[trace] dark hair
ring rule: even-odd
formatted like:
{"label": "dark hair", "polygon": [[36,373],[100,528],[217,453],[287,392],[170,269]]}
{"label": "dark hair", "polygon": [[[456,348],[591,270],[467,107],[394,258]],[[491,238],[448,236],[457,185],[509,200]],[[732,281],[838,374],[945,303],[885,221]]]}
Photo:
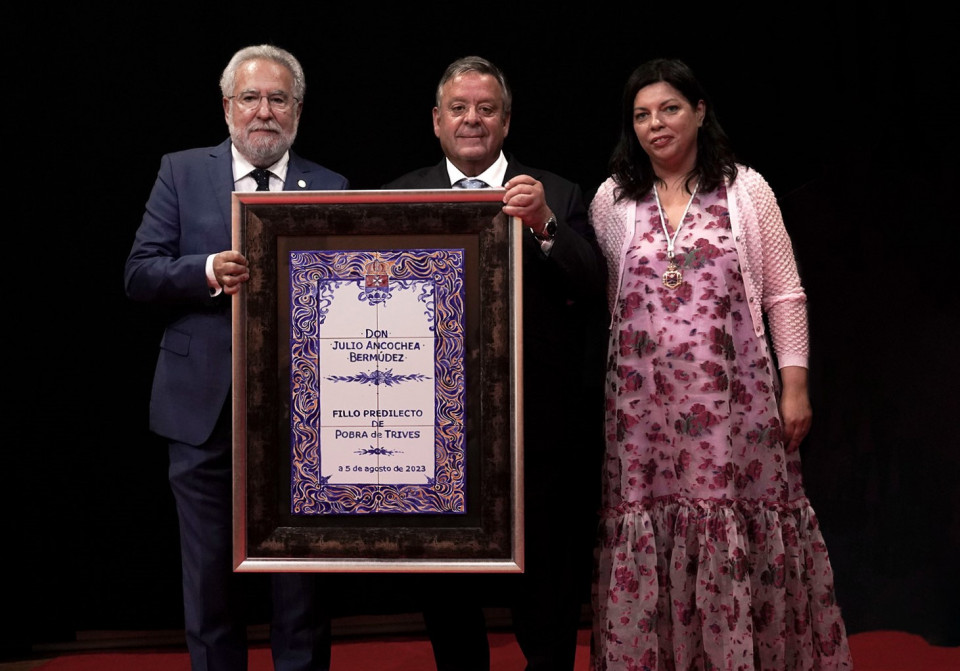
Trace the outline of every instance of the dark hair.
{"label": "dark hair", "polygon": [[476,72],[480,74],[493,76],[497,81],[501,89],[503,101],[503,114],[510,114],[512,105],[512,93],[505,76],[501,70],[491,62],[479,56],[468,56],[456,60],[447,67],[438,84],[436,92],[436,106],[440,108],[443,86],[450,80],[468,72]]}
{"label": "dark hair", "polygon": [[695,166],[687,177],[687,189],[694,178],[699,178],[701,191],[715,190],[726,178],[733,182],[737,174],[736,159],[728,138],[719,123],[711,102],[690,68],[682,60],[661,58],[648,61],[635,69],[626,82],[622,99],[620,137],[610,159],[609,168],[618,185],[617,200],[624,198],[639,199],[651,190],[657,178],[649,158],[641,146],[634,130],[633,111],[636,95],[644,87],[661,81],[673,86],[694,108],[701,99],[705,104],[705,115],[697,136],[697,153]]}

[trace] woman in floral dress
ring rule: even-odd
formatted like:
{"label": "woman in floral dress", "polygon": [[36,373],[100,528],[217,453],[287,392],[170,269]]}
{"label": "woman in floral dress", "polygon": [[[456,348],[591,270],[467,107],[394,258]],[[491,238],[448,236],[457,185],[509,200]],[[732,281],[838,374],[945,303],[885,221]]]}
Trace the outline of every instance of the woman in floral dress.
{"label": "woman in floral dress", "polygon": [[761,175],[737,161],[702,88],[689,68],[680,61],[659,59],[640,66],[629,78],[624,91],[620,139],[611,159],[611,177],[600,186],[589,212],[609,268],[608,298],[612,316],[606,390],[604,506],[595,600],[594,665],[597,671],[852,669],[845,629],[834,594],[832,571],[818,523],[802,484],[799,446],[810,427],[811,413],[807,389],[808,334],[805,295],[775,195]]}

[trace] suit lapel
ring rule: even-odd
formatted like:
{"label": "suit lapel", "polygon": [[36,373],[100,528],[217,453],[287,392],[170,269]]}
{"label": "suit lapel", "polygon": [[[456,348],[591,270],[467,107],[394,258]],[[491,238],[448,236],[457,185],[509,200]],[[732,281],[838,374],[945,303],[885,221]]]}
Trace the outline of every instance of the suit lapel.
{"label": "suit lapel", "polygon": [[430,175],[429,180],[431,181],[423,188],[451,188],[449,173],[447,172],[446,161],[444,158],[434,169]]}
{"label": "suit lapel", "polygon": [[529,169],[523,166],[514,160],[513,156],[507,153],[505,156],[507,160],[507,166],[504,177],[504,183],[505,183],[515,176],[522,174],[530,174]]}
{"label": "suit lapel", "polygon": [[[220,208],[222,218],[228,237],[232,240],[232,195],[234,188],[234,178],[232,172],[232,162],[231,143],[229,139],[213,149],[210,155],[212,165],[210,173],[211,189]],[[309,164],[304,162],[295,154],[291,151],[283,190],[302,190],[309,185]],[[298,185],[302,179],[306,186]]]}
{"label": "suit lapel", "polygon": [[210,173],[211,187],[215,200],[218,204],[228,239],[232,239],[232,194],[234,186],[234,180],[232,172],[232,164],[231,143],[229,139],[215,147],[211,154],[211,168]]}
{"label": "suit lapel", "polygon": [[[309,164],[303,161],[291,149],[289,156],[286,179],[284,185],[284,190],[303,190],[308,188],[312,188],[309,178],[310,169]],[[299,181],[303,181],[302,186]]]}

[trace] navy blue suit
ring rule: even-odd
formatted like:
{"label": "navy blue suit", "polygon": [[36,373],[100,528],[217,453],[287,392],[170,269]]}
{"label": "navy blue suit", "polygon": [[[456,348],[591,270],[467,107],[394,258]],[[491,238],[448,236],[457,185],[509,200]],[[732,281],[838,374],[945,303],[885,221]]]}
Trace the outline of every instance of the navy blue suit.
{"label": "navy blue suit", "polygon": [[[178,509],[183,569],[186,635],[194,671],[242,670],[247,668],[246,622],[238,576],[232,571],[232,423],[231,408],[232,354],[231,296],[210,296],[205,270],[208,255],[231,249],[231,195],[234,185],[230,139],[217,146],[192,149],[165,155],[125,266],[125,289],[130,299],[163,305],[169,312],[156,367],[150,402],[150,430],[169,440],[170,460],[169,478]],[[330,668],[329,613],[316,602],[316,575],[287,573],[272,575],[273,618],[270,626],[276,671],[313,671]],[[350,188],[346,178],[290,152],[285,190],[337,190]]]}
{"label": "navy blue suit", "polygon": [[[547,255],[530,230],[524,229],[522,245],[525,572],[521,575],[426,575],[417,588],[439,671],[487,670],[490,662],[482,606],[508,605],[515,634],[527,661],[527,670],[573,671],[581,609],[588,595],[603,449],[603,366],[606,344],[605,264],[588,219],[580,187],[556,174],[522,165],[509,155],[505,180],[524,173],[543,183],[546,201],[558,220],[558,234]],[[411,172],[383,186],[387,189],[430,189],[451,187],[445,160],[436,165]]]}

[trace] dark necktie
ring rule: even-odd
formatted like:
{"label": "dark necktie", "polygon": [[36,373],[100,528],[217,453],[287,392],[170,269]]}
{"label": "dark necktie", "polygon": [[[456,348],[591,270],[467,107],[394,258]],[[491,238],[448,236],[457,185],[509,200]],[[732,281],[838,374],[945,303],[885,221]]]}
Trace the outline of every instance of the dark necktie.
{"label": "dark necktie", "polygon": [[269,191],[269,182],[270,172],[261,168],[255,168],[251,173],[257,184],[257,191]]}
{"label": "dark necktie", "polygon": [[464,178],[459,180],[454,184],[454,188],[459,188],[472,189],[485,188],[489,186],[486,182],[475,178]]}

